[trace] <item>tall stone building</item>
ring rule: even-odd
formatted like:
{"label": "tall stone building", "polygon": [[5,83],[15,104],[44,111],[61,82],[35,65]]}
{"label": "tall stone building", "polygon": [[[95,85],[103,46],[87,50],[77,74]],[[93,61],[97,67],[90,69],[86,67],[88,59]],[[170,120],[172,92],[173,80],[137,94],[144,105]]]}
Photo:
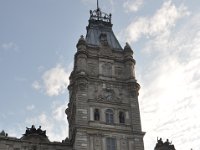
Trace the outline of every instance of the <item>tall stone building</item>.
{"label": "tall stone building", "polygon": [[74,67],[70,77],[70,83],[68,87],[69,91],[69,103],[66,112],[69,125],[69,137],[61,143],[49,141],[45,131],[40,128],[37,129],[33,126],[27,129],[24,135],[19,139],[15,138],[11,138],[5,135],[0,136],[0,150],[81,150],[144,150],[143,138],[144,134],[141,129],[140,110],[139,111],[138,97],[140,86],[136,81],[135,72],[135,61],[133,58],[133,51],[128,43],[122,48],[112,30],[111,15],[103,12],[97,7],[95,11],[90,11],[89,23],[87,27],[87,32],[86,37],[81,36],[77,44],[77,51],[74,60]]}
{"label": "tall stone building", "polygon": [[76,150],[144,150],[143,138],[144,134],[141,130],[141,126],[140,113],[138,101],[138,92],[141,86],[136,82],[135,71],[135,61],[133,58],[133,51],[128,43],[122,48],[112,30],[111,15],[103,12],[97,7],[95,11],[90,11],[89,23],[87,27],[87,33],[85,39],[82,35],[77,44],[77,51],[74,60],[74,67],[70,77],[70,85],[68,86],[69,92],[69,103],[68,108],[66,111],[68,117],[69,127],[69,139],[73,144],[73,149]]}

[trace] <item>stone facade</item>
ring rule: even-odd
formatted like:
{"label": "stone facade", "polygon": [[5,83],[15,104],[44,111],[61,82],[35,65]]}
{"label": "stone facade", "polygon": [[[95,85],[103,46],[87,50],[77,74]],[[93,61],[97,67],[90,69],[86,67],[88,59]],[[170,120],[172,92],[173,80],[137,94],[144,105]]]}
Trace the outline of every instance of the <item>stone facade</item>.
{"label": "stone facade", "polygon": [[4,132],[1,132],[0,137],[0,150],[72,150],[72,146],[68,139],[65,140],[61,142],[50,142],[47,136],[46,135],[46,131],[42,131],[40,126],[37,130],[33,125],[31,128],[27,128],[26,132],[23,135],[20,139],[12,137],[9,137],[8,134],[4,134]]}
{"label": "stone facade", "polygon": [[0,137],[0,150],[72,150],[72,146],[68,144],[58,142],[54,142],[40,143],[24,140],[19,139],[10,137]]}
{"label": "stone facade", "polygon": [[74,60],[74,68],[70,76],[69,94],[70,98],[69,100],[68,109],[65,110],[68,117],[69,127],[69,139],[73,144],[73,150],[144,150],[143,138],[144,134],[141,130],[140,114],[138,100],[138,93],[140,86],[136,80],[134,71],[135,61],[133,58],[133,52],[131,48],[128,44],[122,49],[112,30],[111,15],[105,15],[105,18],[101,11],[97,9],[97,10],[91,12],[86,38],[85,39],[82,35],[77,44],[77,51]]}

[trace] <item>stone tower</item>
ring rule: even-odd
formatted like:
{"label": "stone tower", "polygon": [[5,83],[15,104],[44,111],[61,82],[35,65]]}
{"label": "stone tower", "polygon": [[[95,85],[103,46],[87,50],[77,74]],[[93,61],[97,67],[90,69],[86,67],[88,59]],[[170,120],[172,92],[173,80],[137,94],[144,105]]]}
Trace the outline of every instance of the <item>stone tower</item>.
{"label": "stone tower", "polygon": [[138,92],[141,86],[136,82],[134,70],[135,62],[133,58],[133,52],[128,43],[122,48],[115,36],[112,30],[111,15],[103,12],[97,7],[95,11],[90,11],[89,23],[87,27],[87,33],[85,39],[82,35],[77,44],[77,51],[74,60],[74,67],[70,77],[70,85],[68,86],[69,92],[69,103],[66,112],[69,124],[69,139],[73,145],[73,150],[144,150],[143,138],[144,134],[141,130],[140,111],[138,101]]}

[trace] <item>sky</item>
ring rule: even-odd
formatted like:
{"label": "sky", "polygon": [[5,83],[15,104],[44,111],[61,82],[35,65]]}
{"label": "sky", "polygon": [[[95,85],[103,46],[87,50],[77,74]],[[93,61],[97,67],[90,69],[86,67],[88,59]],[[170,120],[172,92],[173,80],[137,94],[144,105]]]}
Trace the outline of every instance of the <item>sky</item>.
{"label": "sky", "polygon": [[[139,98],[140,109],[142,126],[142,130],[146,133],[144,137],[145,150],[154,149],[157,137],[161,137],[165,140],[168,138],[175,145],[176,149],[189,150],[198,150],[200,146],[200,103],[199,99],[200,95],[200,12],[200,0],[194,0],[190,1],[184,0],[99,0],[101,10],[108,13],[112,13],[113,30],[123,48],[128,41],[134,51],[134,58],[136,61],[136,77],[138,82],[141,86]],[[68,125],[66,116],[64,112],[67,107],[68,101],[68,92],[67,88],[69,75],[73,67],[73,61],[76,50],[76,45],[81,35],[85,35],[89,17],[89,10],[96,10],[96,0],[91,0],[0,0],[0,130],[5,130],[10,136],[17,137],[21,137],[27,127],[31,127],[33,123],[37,127],[41,124],[43,130],[47,130],[47,135],[51,141],[60,141],[66,138],[68,134]]]}

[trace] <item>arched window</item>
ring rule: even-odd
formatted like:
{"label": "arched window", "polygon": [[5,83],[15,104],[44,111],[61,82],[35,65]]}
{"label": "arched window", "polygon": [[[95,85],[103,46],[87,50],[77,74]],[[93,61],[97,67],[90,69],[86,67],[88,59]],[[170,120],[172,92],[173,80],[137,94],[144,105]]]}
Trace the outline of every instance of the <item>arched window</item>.
{"label": "arched window", "polygon": [[121,111],[119,113],[119,122],[121,123],[125,123],[125,113]]}
{"label": "arched window", "polygon": [[95,121],[99,121],[100,120],[100,116],[99,109],[95,109],[94,114],[94,119]]}
{"label": "arched window", "polygon": [[112,110],[111,109],[107,109],[106,112],[106,123],[111,124],[115,123],[114,122],[114,114]]}

